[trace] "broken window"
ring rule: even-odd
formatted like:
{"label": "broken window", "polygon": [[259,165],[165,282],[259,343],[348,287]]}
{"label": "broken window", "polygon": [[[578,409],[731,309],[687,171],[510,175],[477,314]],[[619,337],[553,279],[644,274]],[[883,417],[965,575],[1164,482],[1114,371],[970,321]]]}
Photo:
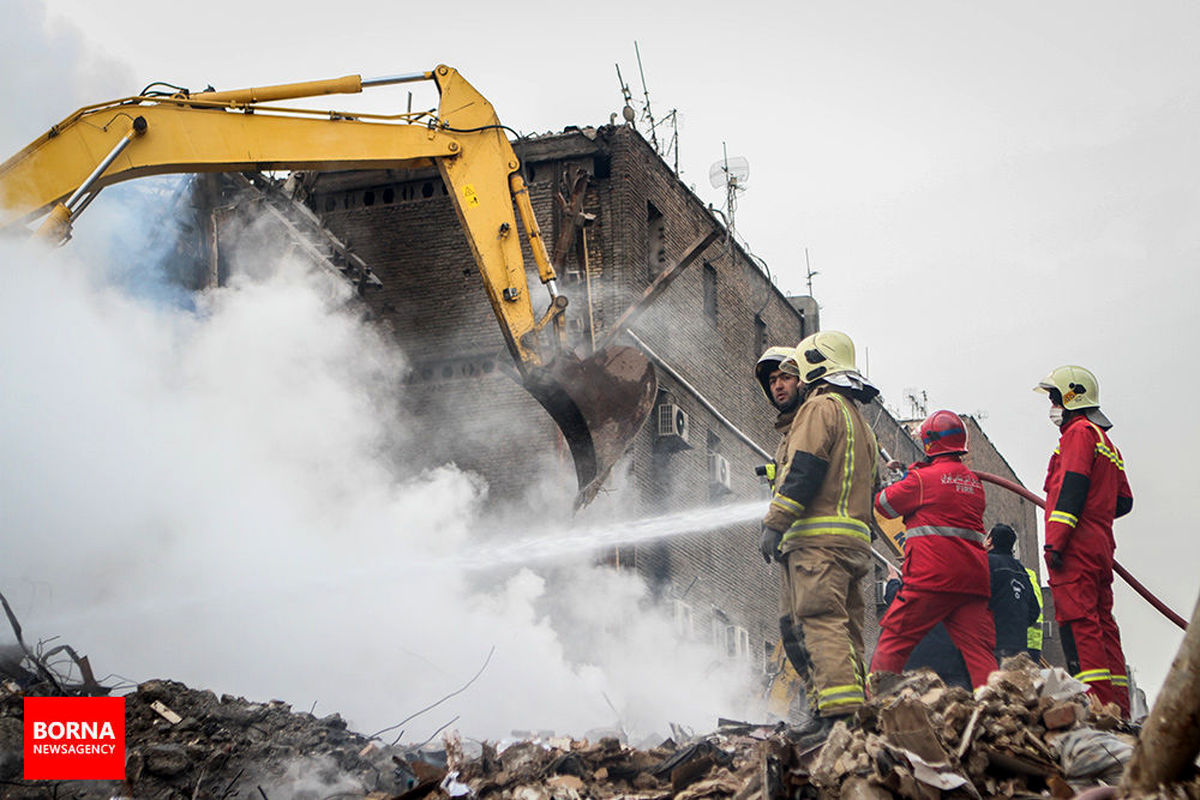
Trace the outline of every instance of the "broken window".
{"label": "broken window", "polygon": [[714,609],[711,624],[711,640],[715,650],[722,651],[726,648],[726,632],[728,625],[728,618],[720,609]]}
{"label": "broken window", "polygon": [[712,620],[712,639],[714,647],[729,659],[749,662],[753,657],[751,652],[749,631],[744,627],[734,624],[722,610],[714,608]]}

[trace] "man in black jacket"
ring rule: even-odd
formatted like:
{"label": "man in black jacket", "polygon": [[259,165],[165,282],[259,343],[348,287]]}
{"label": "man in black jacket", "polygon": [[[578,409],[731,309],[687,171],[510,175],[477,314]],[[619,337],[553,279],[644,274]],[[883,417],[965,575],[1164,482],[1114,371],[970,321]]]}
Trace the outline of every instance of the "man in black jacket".
{"label": "man in black jacket", "polygon": [[1013,547],[1017,536],[1011,526],[1001,523],[994,526],[985,541],[988,552],[991,588],[991,600],[988,606],[992,612],[996,631],[996,646],[995,653],[997,661],[1027,650],[1027,628],[1035,623],[1040,613],[1040,607],[1024,566],[1013,556]]}

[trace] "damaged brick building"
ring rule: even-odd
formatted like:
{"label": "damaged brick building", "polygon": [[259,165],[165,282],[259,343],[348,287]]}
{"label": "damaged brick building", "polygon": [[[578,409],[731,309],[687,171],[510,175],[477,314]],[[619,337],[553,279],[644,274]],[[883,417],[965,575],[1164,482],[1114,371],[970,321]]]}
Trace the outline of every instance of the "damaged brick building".
{"label": "damaged brick building", "polygon": [[[288,181],[286,201],[300,200],[307,208],[278,214],[284,225],[314,227],[333,243],[340,269],[370,287],[362,293],[375,318],[392,330],[411,367],[405,401],[426,434],[414,444],[412,458],[433,465],[450,461],[486,479],[488,508],[531,507],[543,513],[568,515],[575,479],[570,457],[550,416],[513,380],[510,359],[445,187],[434,169],[307,174]],[[640,348],[654,363],[659,391],[650,419],[583,518],[633,519],[711,505],[769,499],[768,489],[754,469],[769,459],[779,435],[773,428],[774,413],[753,377],[753,363],[767,345],[791,345],[819,328],[818,306],[811,297],[785,297],[755,257],[724,236],[706,247],[616,340]],[[650,285],[724,222],[689,189],[646,141],[630,126],[573,129],[514,143],[545,239],[551,246],[562,292],[569,297],[568,329],[572,344],[586,351]],[[751,669],[762,669],[764,652],[778,639],[776,567],[764,566],[758,551],[756,521],[714,532],[619,548],[605,559],[616,568],[634,570],[645,578],[659,601],[672,608],[680,633],[712,642]],[[1035,508],[1028,502],[990,488],[988,522],[1008,521],[1021,533],[1020,553],[1037,553]],[[908,464],[921,455],[908,430],[878,399],[865,411],[887,453]],[[1016,481],[1014,473],[972,419],[975,467]],[[882,567],[867,599],[869,608],[882,601]],[[529,288],[539,309],[547,302],[534,274]],[[263,190],[278,204],[280,187],[264,185]],[[868,620],[870,642],[877,637],[877,620]]]}

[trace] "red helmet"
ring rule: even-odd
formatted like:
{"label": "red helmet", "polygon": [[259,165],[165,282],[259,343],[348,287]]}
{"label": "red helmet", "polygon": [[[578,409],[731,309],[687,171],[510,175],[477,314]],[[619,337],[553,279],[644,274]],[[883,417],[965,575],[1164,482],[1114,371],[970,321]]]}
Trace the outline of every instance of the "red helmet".
{"label": "red helmet", "polygon": [[948,410],[938,410],[927,417],[920,427],[919,436],[926,455],[930,457],[938,455],[959,455],[967,453],[967,433],[965,425],[958,415]]}

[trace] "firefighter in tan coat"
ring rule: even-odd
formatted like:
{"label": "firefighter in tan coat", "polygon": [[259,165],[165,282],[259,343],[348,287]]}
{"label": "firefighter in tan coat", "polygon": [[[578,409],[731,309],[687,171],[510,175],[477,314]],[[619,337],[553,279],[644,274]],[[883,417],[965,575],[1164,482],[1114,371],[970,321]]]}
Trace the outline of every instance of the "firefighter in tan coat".
{"label": "firefighter in tan coat", "polygon": [[863,581],[871,574],[870,536],[878,447],[874,434],[860,412],[858,403],[868,403],[879,393],[856,369],[853,342],[843,332],[823,331],[803,339],[796,348],[795,362],[784,362],[784,369],[796,368],[804,397],[777,455],[778,470],[774,496],[762,525],[761,551],[765,559],[782,561],[785,566],[785,598],[799,641],[807,657],[801,667],[809,692],[809,706],[817,715],[799,733],[817,738],[825,736],[836,720],[856,712],[865,701]]}

